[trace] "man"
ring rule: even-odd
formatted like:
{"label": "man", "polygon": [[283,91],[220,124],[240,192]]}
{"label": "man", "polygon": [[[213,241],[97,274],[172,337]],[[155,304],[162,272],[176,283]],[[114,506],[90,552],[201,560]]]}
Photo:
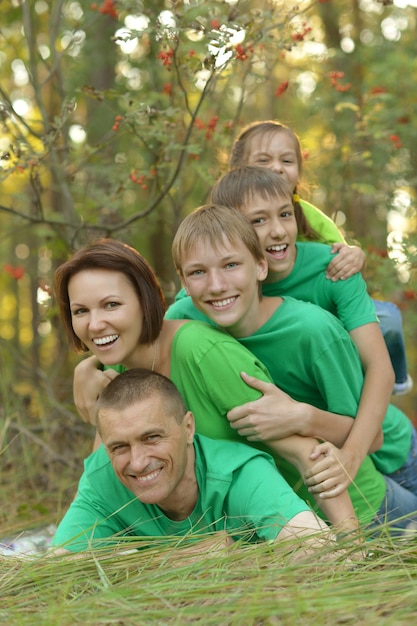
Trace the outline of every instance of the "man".
{"label": "man", "polygon": [[60,547],[54,553],[78,552],[105,545],[114,545],[119,537],[203,536],[209,534],[218,541],[218,533],[225,537],[224,545],[231,539],[241,538],[248,541],[272,541],[320,533],[309,540],[309,546],[321,546],[323,537],[331,537],[327,527],[292,490],[276,469],[273,459],[268,454],[240,443],[214,440],[195,434],[193,414],[187,410],[174,384],[162,375],[143,369],[132,369],[116,377],[103,392],[97,403],[97,423],[103,445],[86,460],[77,495],[57,529],[51,545]]}

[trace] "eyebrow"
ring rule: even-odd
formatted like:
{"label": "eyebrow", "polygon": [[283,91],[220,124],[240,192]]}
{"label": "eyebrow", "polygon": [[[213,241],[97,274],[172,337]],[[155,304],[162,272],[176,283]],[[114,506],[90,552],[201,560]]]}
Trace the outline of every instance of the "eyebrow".
{"label": "eyebrow", "polygon": [[[99,300],[100,305],[101,304],[109,300],[117,299],[121,299],[121,297],[120,295],[112,294],[108,294]],[[70,302],[70,307],[75,306],[81,306],[79,305],[85,306],[85,304],[81,302],[80,303],[76,302]]]}
{"label": "eyebrow", "polygon": [[[217,259],[221,259],[223,261],[227,261],[234,260],[239,257],[240,252],[236,251],[235,252],[222,256],[219,252],[217,255]],[[184,264],[184,268],[188,270],[192,269],[196,267],[206,266],[208,266],[212,265],[202,261],[197,261],[199,262],[193,262],[186,264]],[[229,245],[233,245],[232,242],[228,241]]]}
{"label": "eyebrow", "polygon": [[[153,435],[157,434],[162,435],[166,434],[165,430],[161,428],[151,428],[141,433],[139,438],[140,440],[145,438],[149,436],[149,435]],[[124,440],[112,440],[106,444],[105,443],[106,447],[110,448],[116,445],[125,445],[127,442]]]}

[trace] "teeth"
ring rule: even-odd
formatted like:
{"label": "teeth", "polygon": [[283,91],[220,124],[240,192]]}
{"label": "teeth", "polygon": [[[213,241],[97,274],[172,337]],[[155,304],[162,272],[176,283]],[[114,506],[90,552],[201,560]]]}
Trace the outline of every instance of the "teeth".
{"label": "teeth", "polygon": [[158,475],[160,471],[160,469],[154,471],[149,474],[142,476],[137,476],[136,479],[140,482],[149,482],[156,478]]}
{"label": "teeth", "polygon": [[273,251],[278,252],[286,249],[287,245],[288,244],[280,244],[282,245],[277,245],[271,246],[266,249],[269,251]]}
{"label": "teeth", "polygon": [[93,339],[93,342],[97,345],[105,345],[114,341],[119,337],[117,336],[119,335],[115,334],[113,335],[112,335],[105,337]]}
{"label": "teeth", "polygon": [[235,297],[232,297],[217,301],[210,301],[210,303],[214,306],[218,308],[224,307],[234,302],[236,298]]}

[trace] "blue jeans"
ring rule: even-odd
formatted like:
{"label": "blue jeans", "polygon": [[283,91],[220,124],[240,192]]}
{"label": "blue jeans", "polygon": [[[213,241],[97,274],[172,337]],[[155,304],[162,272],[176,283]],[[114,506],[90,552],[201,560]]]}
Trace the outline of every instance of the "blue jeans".
{"label": "blue jeans", "polygon": [[395,374],[395,383],[404,383],[407,379],[407,364],[405,343],[403,334],[401,313],[398,307],[394,304],[389,302],[374,300],[375,310],[380,323],[380,328],[385,340],[389,354]]}
{"label": "blue jeans", "polygon": [[[372,530],[372,534],[378,535],[377,529],[382,525],[390,524],[389,532],[392,536],[401,536],[404,530],[417,530],[417,496],[399,485],[388,476],[384,476],[387,487],[386,495],[369,528]],[[380,531],[384,532],[383,527]]]}
{"label": "blue jeans", "polygon": [[417,432],[413,425],[412,429],[410,450],[408,458],[402,467],[388,476],[397,483],[417,496]]}

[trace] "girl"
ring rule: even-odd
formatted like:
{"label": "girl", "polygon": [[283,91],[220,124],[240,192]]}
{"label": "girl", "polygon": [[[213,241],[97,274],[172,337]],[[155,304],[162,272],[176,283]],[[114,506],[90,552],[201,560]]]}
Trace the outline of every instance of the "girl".
{"label": "girl", "polygon": [[[327,275],[329,279],[335,280],[348,278],[355,273],[362,270],[365,262],[365,254],[357,246],[347,246],[341,233],[332,220],[316,207],[298,197],[297,189],[302,173],[302,153],[299,139],[292,129],[278,122],[270,120],[261,122],[255,122],[245,127],[235,141],[230,155],[230,167],[234,168],[244,165],[251,165],[265,167],[286,176],[294,193],[294,202],[299,230],[299,238],[303,240],[318,241],[332,245],[332,252],[337,252],[327,268]],[[379,319],[381,331],[385,340],[395,375],[394,394],[401,395],[409,392],[414,384],[408,374],[400,310],[393,303],[374,300],[377,315]]]}

